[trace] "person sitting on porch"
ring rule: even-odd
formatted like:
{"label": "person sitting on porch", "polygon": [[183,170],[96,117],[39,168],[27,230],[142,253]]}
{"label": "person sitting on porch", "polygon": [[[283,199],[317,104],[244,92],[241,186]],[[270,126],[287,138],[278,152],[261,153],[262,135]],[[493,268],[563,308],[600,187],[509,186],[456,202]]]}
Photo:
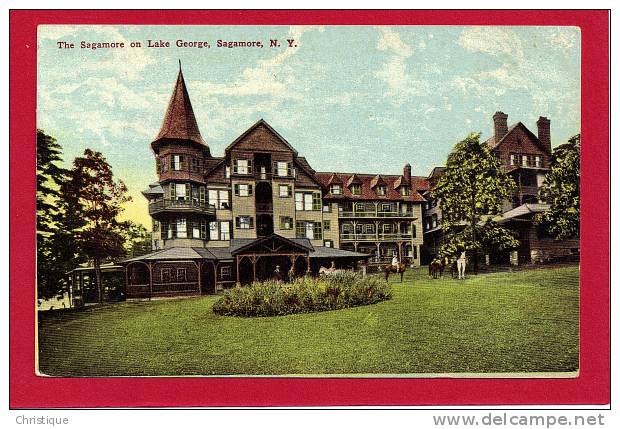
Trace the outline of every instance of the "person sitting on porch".
{"label": "person sitting on porch", "polygon": [[335,261],[332,260],[331,263],[330,269],[331,271],[335,271],[336,269]]}
{"label": "person sitting on porch", "polygon": [[282,274],[281,274],[279,265],[276,265],[273,275],[273,279],[276,281],[282,281]]}

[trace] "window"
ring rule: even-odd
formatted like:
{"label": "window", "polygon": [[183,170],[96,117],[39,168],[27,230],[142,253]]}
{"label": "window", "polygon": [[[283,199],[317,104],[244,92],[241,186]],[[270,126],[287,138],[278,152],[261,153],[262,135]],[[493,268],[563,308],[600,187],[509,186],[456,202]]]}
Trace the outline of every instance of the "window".
{"label": "window", "polygon": [[200,158],[192,157],[191,160],[191,171],[194,172],[200,172],[202,163]]}
{"label": "window", "polygon": [[162,282],[170,282],[171,280],[171,270],[168,268],[162,268],[160,272]]}
{"label": "window", "polygon": [[224,241],[226,240],[230,240],[230,221],[216,221],[214,222],[209,222],[209,236],[210,240],[220,240]]}
{"label": "window", "polygon": [[389,234],[393,232],[392,224],[383,224],[382,229],[383,227],[383,233],[385,234]]}
{"label": "window", "polygon": [[236,228],[239,229],[252,229],[254,226],[254,221],[253,217],[249,216],[239,216],[237,217],[236,218]]}
{"label": "window", "polygon": [[172,165],[172,170],[177,171],[186,169],[185,164],[185,156],[183,155],[172,155],[172,159],[171,157],[172,162],[171,167]]}
{"label": "window", "polygon": [[331,185],[330,192],[331,194],[335,195],[339,195],[343,192],[342,191],[341,185],[337,184],[333,184],[335,185]]}
{"label": "window", "polygon": [[279,161],[275,163],[275,168],[277,176],[282,177],[287,177],[290,175],[289,172],[289,163],[285,162],[281,162]]}
{"label": "window", "polygon": [[417,259],[418,257],[418,247],[419,246],[415,245],[413,247],[413,259]]}
{"label": "window", "polygon": [[290,185],[279,185],[279,197],[285,198],[283,197],[288,197],[292,196],[292,186]]}
{"label": "window", "polygon": [[170,199],[177,201],[182,201],[189,200],[189,196],[191,192],[190,189],[190,185],[187,183],[176,183],[172,182],[170,185]]}
{"label": "window", "polygon": [[354,206],[356,212],[364,212],[366,209],[365,204],[363,203],[355,203]]}
{"label": "window", "polygon": [[514,166],[519,164],[519,156],[516,154],[511,154],[510,157],[510,165]]}
{"label": "window", "polygon": [[352,186],[351,184],[351,193],[354,195],[361,195],[361,185],[357,184],[353,184]]}
{"label": "window", "polygon": [[326,213],[331,213],[332,209],[331,211],[331,204],[328,203],[323,205],[323,212]]}
{"label": "window", "polygon": [[187,222],[185,217],[179,217],[181,218],[177,218],[176,227],[176,234],[177,238],[187,238]]}
{"label": "window", "polygon": [[292,217],[282,216],[280,216],[280,229],[283,230],[291,230],[293,227],[293,221]]}
{"label": "window", "polygon": [[376,191],[377,195],[381,196],[385,196],[386,194],[386,187],[382,185],[376,187]]}
{"label": "window", "polygon": [[323,230],[325,231],[329,231],[331,226],[331,224],[330,220],[324,220],[323,223]]}
{"label": "window", "polygon": [[432,217],[432,228],[438,227],[437,226],[437,214],[433,214]]}
{"label": "window", "polygon": [[324,240],[324,246],[327,247],[332,248],[333,246],[333,241],[331,240]]}
{"label": "window", "polygon": [[412,237],[415,238],[416,238],[416,225],[414,224],[411,225],[412,233]]}
{"label": "window", "polygon": [[211,189],[208,191],[209,203],[219,209],[226,209],[224,210],[230,209],[229,196],[229,190],[215,190]]}
{"label": "window", "polygon": [[162,170],[162,168],[161,161],[159,157],[156,157],[155,160],[156,174],[161,174]]}
{"label": "window", "polygon": [[225,169],[225,176],[226,178],[230,178],[230,176],[231,170],[229,166],[226,166]]}
{"label": "window", "polygon": [[220,267],[220,278],[223,280],[227,280],[231,278],[232,271],[230,266],[224,266]]}
{"label": "window", "polygon": [[296,210],[303,211],[320,211],[322,204],[321,200],[320,193],[316,192],[312,192],[306,193],[299,192],[295,194],[295,202]]}
{"label": "window", "polygon": [[253,188],[252,184],[235,184],[234,187],[234,192],[235,196],[245,197],[250,196],[253,194]]}
{"label": "window", "polygon": [[252,174],[252,161],[250,160],[239,159],[234,161],[233,166],[233,173],[237,174],[241,174],[245,175]]}
{"label": "window", "polygon": [[390,204],[382,204],[381,207],[381,211],[384,212],[392,212],[392,210],[393,206]]}
{"label": "window", "polygon": [[405,186],[401,186],[400,188],[400,192],[401,196],[409,196],[410,194],[410,190],[409,188]]}
{"label": "window", "polygon": [[542,167],[542,157],[540,155],[536,155],[534,158],[534,166],[537,167]]}
{"label": "window", "polygon": [[364,228],[365,228],[365,233],[368,234],[373,234],[375,232],[374,229],[374,225],[372,224],[366,224]]}
{"label": "window", "polygon": [[321,222],[303,221],[297,221],[296,226],[296,237],[299,238],[318,239],[322,239],[322,227]]}
{"label": "window", "polygon": [[200,227],[201,226],[200,222],[192,222],[192,237],[195,238],[201,238],[201,234]]}
{"label": "window", "polygon": [[176,273],[176,280],[179,282],[183,282],[187,281],[187,272],[186,268],[177,268]]}

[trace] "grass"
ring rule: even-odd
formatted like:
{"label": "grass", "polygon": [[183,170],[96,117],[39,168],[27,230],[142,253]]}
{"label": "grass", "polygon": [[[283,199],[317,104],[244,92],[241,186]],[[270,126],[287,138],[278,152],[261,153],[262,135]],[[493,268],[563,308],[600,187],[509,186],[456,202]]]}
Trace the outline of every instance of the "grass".
{"label": "grass", "polygon": [[39,314],[39,371],[47,375],[68,376],[277,374],[360,374],[569,372],[578,370],[579,357],[579,269],[575,266],[473,276],[463,281],[448,279],[429,280],[422,269],[407,272],[404,283],[393,283],[393,299],[373,305],[326,312],[259,318],[243,318],[216,315],[211,311],[215,296],[145,302],[129,302],[85,309],[81,311]]}

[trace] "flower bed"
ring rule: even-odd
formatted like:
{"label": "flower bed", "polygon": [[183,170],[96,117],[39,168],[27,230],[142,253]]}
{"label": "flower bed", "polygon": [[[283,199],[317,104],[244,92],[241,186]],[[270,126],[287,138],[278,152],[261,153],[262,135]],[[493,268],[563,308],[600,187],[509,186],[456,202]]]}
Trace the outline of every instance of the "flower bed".
{"label": "flower bed", "polygon": [[391,298],[391,290],[390,286],[376,277],[366,277],[350,272],[345,272],[318,278],[303,277],[290,284],[272,281],[256,282],[247,287],[229,289],[213,304],[213,312],[219,315],[250,317],[272,316],[333,310],[377,303]]}

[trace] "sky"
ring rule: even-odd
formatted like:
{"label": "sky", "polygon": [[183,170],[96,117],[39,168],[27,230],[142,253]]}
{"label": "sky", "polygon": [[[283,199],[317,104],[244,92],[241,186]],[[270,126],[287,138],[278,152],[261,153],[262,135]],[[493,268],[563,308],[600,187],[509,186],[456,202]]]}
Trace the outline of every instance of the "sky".
{"label": "sky", "polygon": [[[492,114],[500,110],[508,114],[508,124],[522,122],[536,134],[536,121],[540,115],[550,118],[552,146],[558,146],[580,130],[580,33],[577,27],[341,26],[67,26],[51,25],[38,28],[37,127],[56,138],[64,149],[64,160],[67,165],[87,147],[102,152],[112,166],[115,176],[125,182],[133,199],[126,207],[123,217],[150,226],[147,203],[140,192],[156,179],[150,143],[158,133],[181,64],[200,131],[214,156],[223,156],[224,148],[261,117],[274,127],[318,171],[400,174],[405,163],[411,163],[413,175],[427,176],[435,165],[443,165],[452,147],[471,132],[481,132],[484,140],[492,134]],[[262,41],[264,48],[217,48],[217,41]],[[125,49],[80,49],[80,42],[125,42]],[[209,41],[210,48],[177,48],[176,41]],[[169,48],[147,48],[148,40],[170,42]],[[59,49],[58,41],[76,44],[74,49]],[[269,39],[278,39],[280,47],[269,47]],[[141,42],[141,47],[129,48],[131,42]],[[286,39],[296,40],[290,49]]]}

